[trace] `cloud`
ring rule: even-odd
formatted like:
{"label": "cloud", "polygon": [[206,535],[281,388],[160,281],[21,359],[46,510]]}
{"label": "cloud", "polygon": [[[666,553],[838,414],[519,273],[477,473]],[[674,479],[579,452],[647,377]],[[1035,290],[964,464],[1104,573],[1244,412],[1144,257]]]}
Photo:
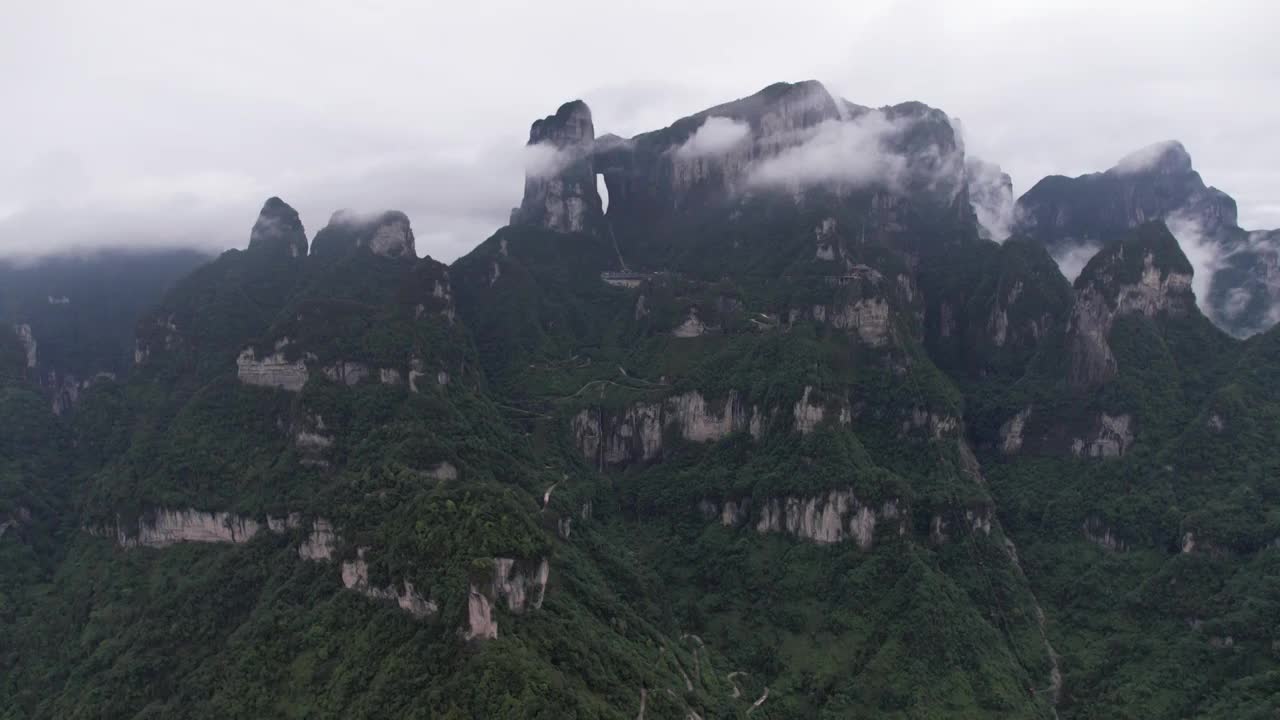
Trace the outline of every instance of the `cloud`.
{"label": "cloud", "polygon": [[1009,237],[1013,225],[1015,205],[1013,195],[1011,178],[1001,170],[999,166],[971,156],[966,162],[966,177],[968,182],[970,203],[985,237],[1001,243]]}
{"label": "cloud", "polygon": [[707,118],[688,140],[675,151],[676,156],[685,159],[723,155],[738,145],[750,135],[750,128],[747,123],[724,117],[714,116]]}
{"label": "cloud", "polygon": [[882,185],[895,189],[901,187],[908,168],[908,158],[892,151],[887,143],[902,131],[902,125],[888,120],[882,112],[872,111],[848,121],[828,120],[799,135],[798,143],[756,163],[748,173],[747,184],[765,187],[801,187],[830,184],[846,184],[856,186]]}
{"label": "cloud", "polygon": [[421,251],[448,261],[467,253],[501,226],[512,206],[520,201],[524,157],[520,140],[510,136],[506,140],[463,153],[433,148],[408,149],[399,153],[309,164],[300,169],[246,174],[145,174],[115,186],[91,177],[73,192],[29,194],[8,214],[0,217],[0,258],[26,258],[105,247],[140,248],[192,247],[212,252],[245,247],[262,203],[275,194],[298,210],[310,239],[340,208],[368,217],[389,210],[400,210],[410,217]]}
{"label": "cloud", "polygon": [[[1200,223],[1190,214],[1178,212],[1166,218],[1166,224],[1194,268],[1193,287],[1201,311],[1217,324],[1231,326],[1244,336],[1263,331],[1280,320],[1280,288],[1275,281],[1259,273],[1259,267],[1275,267],[1280,256],[1280,235],[1274,232],[1261,231],[1249,233],[1243,243],[1227,245],[1205,233]],[[1215,293],[1215,283],[1220,277],[1238,284]],[[1258,313],[1251,322],[1243,316],[1254,312]]]}
{"label": "cloud", "polygon": [[1124,175],[1129,175],[1143,173],[1155,168],[1158,163],[1172,155],[1186,157],[1186,150],[1179,141],[1169,140],[1148,145],[1130,153],[1121,158],[1114,167],[1115,172]]}
{"label": "cloud", "polygon": [[1090,259],[1101,249],[1101,244],[1093,241],[1089,241],[1056,249],[1052,256],[1062,273],[1070,282],[1074,282]]}
{"label": "cloud", "polygon": [[574,154],[547,142],[543,142],[524,146],[524,170],[526,175],[537,178],[546,177],[554,175],[572,162],[574,158]]}
{"label": "cloud", "polygon": [[956,149],[944,148],[933,141],[922,146],[916,141],[904,144],[899,141],[921,122],[932,121],[927,117],[906,115],[891,119],[882,110],[870,110],[848,119],[825,121],[814,127],[794,132],[793,137],[769,138],[783,146],[782,150],[755,163],[748,169],[746,185],[765,188],[793,189],[822,185],[846,186],[860,188],[877,186],[899,194],[944,192],[951,200],[964,188],[963,153],[958,142]]}
{"label": "cloud", "polygon": [[1166,217],[1165,224],[1177,240],[1184,254],[1193,266],[1194,272],[1192,286],[1198,305],[1203,313],[1212,319],[1221,320],[1209,301],[1213,278],[1222,267],[1227,255],[1220,244],[1206,235],[1200,222],[1188,213],[1176,212]]}

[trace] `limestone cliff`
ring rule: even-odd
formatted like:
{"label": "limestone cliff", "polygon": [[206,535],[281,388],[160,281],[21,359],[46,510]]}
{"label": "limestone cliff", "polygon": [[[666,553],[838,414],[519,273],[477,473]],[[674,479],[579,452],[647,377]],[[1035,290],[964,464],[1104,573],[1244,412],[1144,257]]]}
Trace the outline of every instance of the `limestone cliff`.
{"label": "limestone cliff", "polygon": [[669,397],[660,402],[640,402],[615,411],[598,408],[583,409],[570,419],[570,428],[575,444],[586,459],[600,467],[625,465],[630,463],[651,461],[660,457],[663,447],[663,432],[668,427],[672,427],[686,440],[693,442],[715,442],[737,432],[745,431],[758,438],[763,431],[765,419],[758,405],[749,405],[737,391],[731,391],[723,401],[711,402],[696,390]]}
{"label": "limestone cliff", "polygon": [[293,392],[299,392],[310,377],[304,358],[288,359],[285,353],[290,343],[288,338],[282,338],[275,343],[275,353],[259,357],[256,350],[252,347],[244,349],[237,358],[237,377],[244,384],[278,388]]}
{"label": "limestone cliff", "polygon": [[534,122],[530,130],[527,148],[525,189],[521,206],[512,212],[511,224],[537,226],[560,232],[604,234],[602,201],[597,190],[593,156],[595,133],[590,109],[580,99],[563,104],[555,114]]}
{"label": "limestone cliff", "polygon": [[1153,223],[1140,227],[1131,238],[1105,248],[1089,262],[1075,284],[1076,299],[1067,327],[1068,376],[1072,387],[1085,388],[1105,383],[1117,373],[1116,361],[1108,341],[1116,317],[1135,315],[1151,319],[1159,317],[1184,317],[1194,310],[1195,298],[1191,288],[1192,267],[1163,223]]}

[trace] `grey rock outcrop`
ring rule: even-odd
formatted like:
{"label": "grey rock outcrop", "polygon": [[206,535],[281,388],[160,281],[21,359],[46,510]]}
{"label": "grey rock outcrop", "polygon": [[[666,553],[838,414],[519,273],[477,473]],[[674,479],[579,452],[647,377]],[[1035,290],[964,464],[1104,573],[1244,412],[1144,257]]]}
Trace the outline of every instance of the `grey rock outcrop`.
{"label": "grey rock outcrop", "polygon": [[[761,503],[755,530],[760,533],[782,532],[820,544],[827,544],[852,541],[865,550],[872,546],[878,521],[890,520],[899,521],[902,517],[896,500],[886,501],[878,511],[860,502],[850,490],[832,490],[821,496],[772,498]],[[905,525],[898,524],[898,533],[905,532]]]}
{"label": "grey rock outcrop", "polygon": [[261,524],[253,519],[224,512],[208,512],[191,509],[159,509],[150,516],[142,516],[134,527],[127,527],[117,522],[115,528],[106,532],[113,534],[118,545],[128,548],[139,547],[161,548],[180,542],[213,543],[228,543],[237,544],[247,542],[263,529]]}
{"label": "grey rock outcrop", "polygon": [[418,618],[428,617],[438,612],[438,605],[417,592],[413,584],[405,579],[398,588],[393,585],[377,587],[370,584],[368,565],[366,558],[367,548],[359,548],[357,552],[357,558],[341,563],[341,576],[344,587],[374,599],[395,602],[399,608]]}
{"label": "grey rock outcrop", "polygon": [[282,338],[275,343],[274,353],[259,358],[255,349],[251,347],[243,349],[237,358],[237,376],[242,384],[278,388],[292,392],[299,392],[307,382],[309,375],[305,360],[302,356],[294,360],[288,360],[285,352],[290,343],[289,338]]}
{"label": "grey rock outcrop", "polygon": [[468,593],[468,625],[464,632],[465,639],[494,639],[498,637],[498,623],[493,617],[493,610],[498,602],[504,600],[509,611],[518,615],[528,609],[540,609],[544,598],[549,575],[549,561],[545,558],[541,559],[535,567],[530,568],[511,558],[493,558],[493,575],[485,581],[471,583]]}
{"label": "grey rock outcrop", "polygon": [[716,442],[736,432],[746,431],[758,439],[763,431],[764,418],[758,405],[748,405],[737,391],[731,391],[723,403],[712,403],[696,390],[669,397],[663,401],[637,403],[616,412],[597,408],[584,409],[570,419],[570,428],[575,444],[586,459],[600,467],[625,465],[630,463],[653,461],[662,454],[664,428],[674,427],[684,439],[693,442]]}

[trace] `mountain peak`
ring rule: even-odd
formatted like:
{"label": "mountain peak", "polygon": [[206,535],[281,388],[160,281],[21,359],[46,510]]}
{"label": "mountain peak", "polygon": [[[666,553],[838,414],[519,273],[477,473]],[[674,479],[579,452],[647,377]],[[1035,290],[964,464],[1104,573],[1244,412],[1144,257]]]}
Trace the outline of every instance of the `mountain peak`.
{"label": "mountain peak", "polygon": [[528,144],[533,145],[546,142],[558,147],[563,147],[585,143],[589,143],[594,140],[594,129],[591,110],[585,102],[579,99],[575,99],[562,104],[553,115],[534,121],[531,126]]}
{"label": "mountain peak", "polygon": [[532,123],[526,150],[526,173],[525,188],[521,206],[513,211],[511,221],[512,225],[533,225],[561,232],[594,232],[603,224],[603,204],[597,189],[593,158],[595,135],[590,108],[582,100],[573,100],[560,106],[555,113]]}
{"label": "mountain peak", "polygon": [[1092,287],[1114,297],[1118,295],[1122,287],[1135,284],[1156,285],[1168,282],[1168,289],[1177,293],[1190,293],[1193,267],[1174,236],[1163,222],[1156,221],[1136,227],[1128,238],[1103,248],[1088,262],[1075,283],[1077,289]]}
{"label": "mountain peak", "polygon": [[1138,226],[1123,240],[1112,243],[1100,251],[1088,262],[1075,283],[1076,300],[1068,326],[1069,383],[1079,389],[1102,384],[1116,376],[1119,366],[1110,346],[1109,337],[1116,318],[1127,316],[1140,316],[1151,320],[1161,316],[1185,318],[1195,309],[1195,297],[1191,286],[1193,267],[1164,223],[1156,221]]}
{"label": "mountain peak", "polygon": [[290,257],[301,257],[307,254],[307,241],[304,229],[299,216],[295,209],[278,197],[273,196],[265,202],[251,231],[249,248],[277,252],[287,252]]}
{"label": "mountain peak", "polygon": [[1180,141],[1174,140],[1167,140],[1146,146],[1130,153],[1119,160],[1112,172],[1125,175],[1144,174],[1169,175],[1182,175],[1192,171],[1192,158]]}
{"label": "mountain peak", "polygon": [[316,234],[312,247],[312,255],[332,257],[348,253],[358,248],[367,248],[376,255],[397,258],[416,258],[415,241],[408,217],[402,211],[390,210],[375,214],[363,214],[344,209],[334,212],[326,227]]}

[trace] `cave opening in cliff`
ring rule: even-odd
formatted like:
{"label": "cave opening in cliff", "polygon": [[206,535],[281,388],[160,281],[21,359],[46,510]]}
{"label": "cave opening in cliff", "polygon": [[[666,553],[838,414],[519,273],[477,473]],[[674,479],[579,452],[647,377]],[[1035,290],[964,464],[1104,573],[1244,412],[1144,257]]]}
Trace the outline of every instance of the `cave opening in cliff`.
{"label": "cave opening in cliff", "polygon": [[609,198],[607,185],[603,173],[596,173],[596,184],[598,193],[601,199],[601,211],[607,213],[609,204]]}

